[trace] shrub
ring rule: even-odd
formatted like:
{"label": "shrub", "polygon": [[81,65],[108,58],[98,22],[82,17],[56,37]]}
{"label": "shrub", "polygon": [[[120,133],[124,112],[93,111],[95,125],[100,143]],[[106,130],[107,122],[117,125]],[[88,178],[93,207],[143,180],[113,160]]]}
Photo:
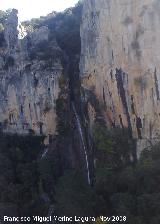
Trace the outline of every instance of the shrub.
{"label": "shrub", "polygon": [[6,71],[9,67],[13,67],[15,63],[15,61],[13,57],[12,56],[8,56],[5,61],[4,69],[6,69]]}
{"label": "shrub", "polygon": [[145,90],[147,87],[148,83],[146,77],[142,77],[140,76],[136,78],[135,77],[134,83],[135,81],[135,85],[139,86],[142,90]]}
{"label": "shrub", "polygon": [[3,12],[5,11],[0,10],[0,23],[2,23],[3,24],[7,17],[7,12]]}
{"label": "shrub", "polygon": [[6,42],[5,41],[4,32],[2,31],[0,31],[0,47],[4,47]]}
{"label": "shrub", "polygon": [[[7,204],[11,203],[17,208],[20,215],[23,216],[27,214],[29,215],[33,215],[32,205],[36,202],[40,195],[38,195],[38,184],[40,180],[37,161],[38,155],[42,149],[43,145],[42,146],[43,137],[25,136],[11,135],[7,135],[0,133],[0,170],[1,168],[0,175],[0,203],[3,203],[4,209]],[[43,210],[45,209],[45,205],[43,203]],[[39,212],[38,206],[36,205],[37,211]]]}
{"label": "shrub", "polygon": [[1,33],[4,29],[4,27],[2,23],[0,23],[0,31]]}
{"label": "shrub", "polygon": [[52,108],[52,106],[49,101],[46,101],[44,107],[44,111],[43,109],[44,113],[48,113]]}
{"label": "shrub", "polygon": [[109,131],[106,126],[100,123],[96,123],[93,129],[94,141],[95,141],[96,155],[99,162],[98,163],[100,167],[111,167],[117,169],[124,167],[132,161],[130,159],[133,153],[134,147],[134,143],[130,138],[127,129],[122,129],[124,130],[118,128],[112,129]]}

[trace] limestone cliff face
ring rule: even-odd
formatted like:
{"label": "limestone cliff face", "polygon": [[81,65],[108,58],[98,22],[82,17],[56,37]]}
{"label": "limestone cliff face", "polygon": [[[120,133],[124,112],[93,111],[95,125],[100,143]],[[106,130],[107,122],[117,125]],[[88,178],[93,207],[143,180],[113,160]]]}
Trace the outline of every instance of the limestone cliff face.
{"label": "limestone cliff face", "polygon": [[2,130],[7,132],[28,133],[29,131],[33,131],[37,134],[53,135],[55,133],[56,121],[56,111],[55,104],[58,97],[59,89],[59,85],[58,80],[62,73],[62,67],[60,59],[61,51],[57,45],[56,41],[49,42],[49,31],[47,27],[41,27],[41,28],[27,33],[23,28],[19,29],[24,32],[19,34],[19,36],[24,39],[18,39],[18,33],[17,29],[18,23],[17,12],[16,10],[12,10],[3,23],[4,30],[3,31],[3,44],[1,41],[0,48],[0,122]]}
{"label": "limestone cliff face", "polygon": [[[149,143],[147,142],[158,138],[160,134],[160,52],[160,13],[160,0],[84,0],[81,30],[82,49],[81,54],[81,64],[80,64],[82,83],[86,93],[91,92],[95,94],[102,108],[103,114],[108,124],[112,126],[128,127],[133,137],[136,138],[139,149],[143,149]],[[95,116],[93,107],[90,102],[88,108],[90,116],[92,121]]]}

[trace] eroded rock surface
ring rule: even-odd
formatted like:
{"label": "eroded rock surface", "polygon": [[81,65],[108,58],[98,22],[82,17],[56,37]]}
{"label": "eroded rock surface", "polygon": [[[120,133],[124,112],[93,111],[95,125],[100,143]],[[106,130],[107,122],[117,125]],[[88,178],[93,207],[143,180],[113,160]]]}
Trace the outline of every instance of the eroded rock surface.
{"label": "eroded rock surface", "polygon": [[81,29],[82,48],[81,59],[81,74],[83,87],[86,93],[89,92],[94,93],[103,109],[105,119],[110,126],[129,127],[130,133],[137,141],[139,151],[146,147],[150,142],[158,138],[160,134],[160,57],[159,51],[160,35],[160,16],[159,12],[160,6],[160,0],[84,0],[83,15]]}
{"label": "eroded rock surface", "polygon": [[17,10],[12,10],[2,24],[4,28],[1,32],[2,41],[0,47],[0,125],[4,132],[16,132],[21,134],[31,132],[35,132],[35,134],[43,134],[47,136],[55,134],[56,122],[56,101],[58,97],[59,89],[59,78],[62,73],[62,67],[60,59],[61,51],[55,40],[49,41],[49,31],[47,27],[40,27],[42,28],[26,33],[25,29],[20,30],[24,32],[20,34],[21,39],[18,39],[18,34],[17,27],[18,25]]}

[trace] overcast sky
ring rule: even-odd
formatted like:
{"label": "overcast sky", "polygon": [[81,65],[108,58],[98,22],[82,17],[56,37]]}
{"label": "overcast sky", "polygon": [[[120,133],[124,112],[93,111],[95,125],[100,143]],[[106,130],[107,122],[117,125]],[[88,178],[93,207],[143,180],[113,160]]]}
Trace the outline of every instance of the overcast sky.
{"label": "overcast sky", "polygon": [[48,14],[53,11],[62,11],[67,8],[75,5],[78,1],[79,0],[0,0],[0,10],[5,10],[10,8],[14,8],[18,9],[19,13],[19,20],[21,21],[28,20],[32,18],[37,18],[41,16],[44,16]]}

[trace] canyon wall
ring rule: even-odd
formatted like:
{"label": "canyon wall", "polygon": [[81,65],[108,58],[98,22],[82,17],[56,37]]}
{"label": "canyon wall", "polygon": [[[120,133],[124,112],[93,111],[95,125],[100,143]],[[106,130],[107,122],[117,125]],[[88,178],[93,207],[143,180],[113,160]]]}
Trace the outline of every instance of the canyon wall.
{"label": "canyon wall", "polygon": [[88,111],[90,115],[90,120],[95,120],[95,110],[94,105],[89,102],[89,93],[95,95],[102,109],[107,124],[111,126],[128,127],[133,138],[137,139],[137,147],[139,152],[160,137],[160,132],[160,51],[160,0],[85,0],[84,2],[82,19],[81,32],[82,47],[81,54],[81,61],[80,65],[82,84],[85,94],[85,99],[88,100]]}
{"label": "canyon wall", "polygon": [[13,10],[8,13],[5,19],[1,23],[0,57],[0,125],[4,132],[26,134],[30,132],[37,134],[43,134],[49,137],[55,134],[56,124],[56,102],[59,92],[59,78],[62,73],[62,67],[60,58],[61,54],[61,51],[57,44],[55,39],[52,38],[52,41],[49,41],[49,31],[47,27],[43,26],[37,29],[27,31],[21,26],[19,26],[19,34],[17,29],[18,25],[17,10]]}

